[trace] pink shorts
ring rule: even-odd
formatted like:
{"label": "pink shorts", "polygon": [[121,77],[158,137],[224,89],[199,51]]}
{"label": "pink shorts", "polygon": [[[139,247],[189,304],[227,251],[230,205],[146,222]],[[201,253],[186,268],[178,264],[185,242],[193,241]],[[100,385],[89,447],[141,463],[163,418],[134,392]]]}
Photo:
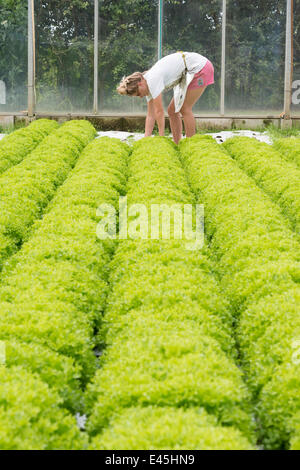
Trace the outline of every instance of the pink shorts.
{"label": "pink shorts", "polygon": [[188,85],[188,89],[195,89],[203,87],[214,83],[214,68],[212,63],[208,60],[207,61],[207,62],[203,69],[202,69],[197,73],[195,74],[193,79],[189,86]]}

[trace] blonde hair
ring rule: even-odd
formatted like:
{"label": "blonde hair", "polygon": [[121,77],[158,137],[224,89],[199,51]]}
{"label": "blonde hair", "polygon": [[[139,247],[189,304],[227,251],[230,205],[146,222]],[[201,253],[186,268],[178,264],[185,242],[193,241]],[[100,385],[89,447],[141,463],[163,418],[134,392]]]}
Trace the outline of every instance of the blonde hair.
{"label": "blonde hair", "polygon": [[138,93],[138,83],[141,82],[141,81],[143,77],[143,73],[139,72],[136,72],[126,77],[123,77],[118,87],[117,88],[117,92],[122,95],[134,95]]}

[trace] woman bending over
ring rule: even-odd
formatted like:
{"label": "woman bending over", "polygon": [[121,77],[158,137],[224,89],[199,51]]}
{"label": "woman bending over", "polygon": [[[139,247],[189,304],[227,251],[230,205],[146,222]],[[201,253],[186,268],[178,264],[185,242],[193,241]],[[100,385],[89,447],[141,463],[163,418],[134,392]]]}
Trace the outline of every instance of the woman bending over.
{"label": "woman bending over", "polygon": [[162,99],[162,93],[167,90],[173,89],[173,97],[168,107],[168,112],[173,139],[177,145],[182,137],[182,121],[181,117],[183,117],[186,136],[191,138],[196,132],[196,124],[192,109],[203,93],[207,86],[214,83],[214,68],[211,62],[205,57],[197,53],[191,52],[178,52],[169,55],[159,60],[151,69],[144,73],[138,72],[123,78],[117,89],[119,94],[133,96],[146,97],[148,104],[148,108],[145,129],[145,136],[151,136],[156,120],[159,131],[159,135],[163,136],[165,129],[165,117]]}

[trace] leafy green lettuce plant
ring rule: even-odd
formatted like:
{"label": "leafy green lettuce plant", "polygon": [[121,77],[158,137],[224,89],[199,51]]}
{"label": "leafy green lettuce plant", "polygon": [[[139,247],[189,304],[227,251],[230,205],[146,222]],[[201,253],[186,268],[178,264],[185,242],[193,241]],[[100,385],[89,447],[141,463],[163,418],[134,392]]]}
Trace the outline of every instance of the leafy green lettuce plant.
{"label": "leafy green lettuce plant", "polygon": [[300,234],[300,170],[293,164],[283,160],[278,152],[267,144],[260,142],[255,139],[246,137],[235,137],[226,141],[222,144],[225,148],[238,164],[249,176],[253,178],[259,187],[276,203],[281,207],[283,213],[291,222],[293,228],[298,235]]}
{"label": "leafy green lettuce plant", "polygon": [[92,439],[89,449],[94,450],[163,450],[167,449],[180,450],[195,450],[199,449],[206,450],[250,450],[249,441],[236,428],[227,426],[225,433],[224,427],[219,425],[217,419],[202,408],[191,408],[186,409],[169,407],[149,406],[145,408],[139,407],[125,409],[121,414],[115,414],[109,427],[100,435]]}
{"label": "leafy green lettuce plant", "polygon": [[[100,203],[112,203],[117,207],[119,200],[119,191],[125,191],[127,161],[129,148],[124,144],[104,138],[95,140],[86,147],[74,169],[65,182],[58,190],[45,215],[36,225],[32,236],[6,266],[2,276],[2,283],[0,291],[1,318],[0,339],[8,343],[8,352],[12,347],[15,352],[15,361],[10,353],[8,363],[20,365],[39,373],[45,382],[57,389],[64,397],[66,406],[76,406],[76,382],[78,390],[79,379],[86,380],[95,371],[96,361],[93,351],[95,345],[94,330],[100,321],[106,299],[108,267],[113,248],[112,243],[105,243],[96,237],[97,220],[96,209]],[[25,344],[23,353],[20,343]],[[35,353],[39,353],[39,359],[35,358]],[[51,368],[46,366],[47,362],[51,363]],[[77,403],[77,410],[82,405]],[[11,342],[17,340],[17,345]]]}
{"label": "leafy green lettuce plant", "polygon": [[293,441],[293,428],[291,424],[299,411],[299,371],[293,362],[293,344],[299,332],[299,310],[300,250],[296,235],[290,230],[278,208],[212,139],[196,136],[180,143],[181,156],[193,191],[200,196],[205,205],[206,227],[211,249],[224,292],[231,301],[232,309],[236,316],[237,325],[237,336],[243,366],[250,386],[258,417],[258,436],[263,442],[266,448],[288,448]]}
{"label": "leafy green lettuce plant", "polygon": [[298,138],[290,137],[292,138],[285,138],[279,139],[274,142],[273,147],[282,154],[282,155],[287,161],[291,161],[296,163],[299,168],[300,166],[300,139]]}
{"label": "leafy green lettuce plant", "polygon": [[[88,430],[92,437],[96,436],[92,446],[109,446],[111,442],[114,449],[136,449],[139,445],[143,448],[154,448],[162,437],[155,424],[155,434],[151,437],[147,428],[141,429],[124,443],[124,436],[128,431],[127,418],[133,408],[133,421],[137,418],[134,409],[144,408],[140,416],[149,416],[149,427],[154,407],[160,407],[163,423],[167,414],[182,421],[192,415],[195,408],[205,409],[218,429],[218,440],[214,445],[220,449],[229,442],[232,448],[251,448],[252,428],[247,391],[242,379],[242,373],[235,363],[235,354],[232,336],[232,318],[229,313],[228,304],[221,291],[206,254],[206,248],[199,252],[190,252],[186,249],[185,240],[120,240],[110,267],[110,290],[99,336],[99,343],[107,346],[101,358],[102,366],[89,386],[86,397],[89,413]],[[130,158],[127,197],[128,204],[143,203],[149,210],[152,203],[165,204],[183,203],[192,204],[195,200],[191,192],[175,146],[167,138],[144,139],[135,144]],[[176,448],[173,435],[165,435],[164,448]],[[198,446],[213,445],[209,439],[207,444],[198,436],[192,445]],[[115,422],[119,422],[116,439],[110,441],[110,429],[114,434]],[[181,432],[175,433],[180,441]],[[186,434],[182,431],[182,440]]]}
{"label": "leafy green lettuce plant", "polygon": [[[74,417],[70,417],[67,410],[83,412],[83,406],[81,385],[95,372],[96,365],[94,331],[101,319],[101,315],[106,301],[108,269],[108,264],[114,249],[114,243],[99,240],[96,235],[97,220],[96,211],[99,204],[109,202],[117,207],[120,193],[125,191],[129,147],[115,140],[105,138],[95,140],[88,145],[63,185],[59,188],[43,218],[37,222],[32,236],[10,260],[3,271],[0,292],[0,340],[4,343],[6,353],[5,372],[5,384],[11,383],[20,396],[18,400],[3,402],[4,410],[2,416],[0,398],[0,415],[8,431],[3,442],[3,448],[43,448],[76,449],[85,447],[86,439],[79,433]],[[24,416],[18,428],[16,422],[18,414]],[[26,379],[24,394],[20,383]]]}
{"label": "leafy green lettuce plant", "polygon": [[3,138],[0,142],[0,174],[4,173],[7,169],[18,164],[37,147],[38,144],[42,142],[44,138],[50,134],[59,127],[58,123],[56,121],[45,119],[41,119],[31,123],[28,127],[17,130]]}
{"label": "leafy green lettuce plant", "polygon": [[8,170],[0,179],[0,269],[3,265],[3,262],[19,248],[29,235],[31,227],[34,221],[41,216],[47,205],[54,195],[58,187],[63,183],[79,156],[84,147],[94,138],[96,132],[92,125],[86,121],[69,121],[43,140],[31,154],[18,165]]}
{"label": "leafy green lettuce plant", "polygon": [[14,366],[10,368],[0,367],[0,450],[73,450],[86,448],[86,438],[79,430],[73,417],[60,407],[62,400],[55,391],[51,389],[39,379],[38,375],[29,372],[20,367]]}

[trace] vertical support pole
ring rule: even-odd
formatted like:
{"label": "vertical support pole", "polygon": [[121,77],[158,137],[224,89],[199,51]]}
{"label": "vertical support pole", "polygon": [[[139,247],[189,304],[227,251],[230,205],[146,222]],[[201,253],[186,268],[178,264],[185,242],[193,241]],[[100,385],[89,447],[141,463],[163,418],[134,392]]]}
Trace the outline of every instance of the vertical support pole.
{"label": "vertical support pole", "polygon": [[284,97],[284,120],[290,120],[291,107],[292,87],[292,0],[287,0],[286,23],[286,38],[285,61],[285,74]]}
{"label": "vertical support pole", "polygon": [[94,0],[94,103],[93,108],[94,114],[98,114],[98,78],[99,80],[98,63],[99,53],[98,49],[99,35],[99,0]]}
{"label": "vertical support pole", "polygon": [[[291,95],[293,92],[293,83],[294,65],[294,2],[295,1],[291,0]],[[291,97],[291,103],[292,101],[292,95]]]}
{"label": "vertical support pole", "polygon": [[291,0],[291,84],[293,81],[293,76],[294,58],[294,2],[295,1]]}
{"label": "vertical support pole", "polygon": [[163,0],[159,0],[158,17],[158,59],[159,61],[162,57],[162,52],[163,32]]}
{"label": "vertical support pole", "polygon": [[35,33],[34,10],[34,0],[28,0],[28,116],[33,117],[35,110]]}
{"label": "vertical support pole", "polygon": [[221,63],[221,91],[220,108],[220,112],[221,116],[224,116],[225,112],[225,76],[226,54],[226,23],[227,5],[226,0],[223,0],[222,13],[222,42]]}

